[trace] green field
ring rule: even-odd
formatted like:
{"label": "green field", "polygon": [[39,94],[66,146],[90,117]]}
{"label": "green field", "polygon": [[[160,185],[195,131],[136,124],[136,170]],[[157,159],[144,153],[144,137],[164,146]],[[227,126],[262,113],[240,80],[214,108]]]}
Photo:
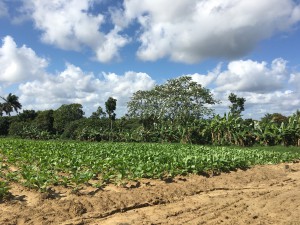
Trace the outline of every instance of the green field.
{"label": "green field", "polygon": [[142,178],[150,178],[163,179],[173,177],[177,175],[186,175],[190,173],[198,174],[226,172],[240,168],[244,169],[259,164],[276,164],[282,162],[288,162],[300,159],[300,148],[294,148],[279,147],[273,148],[249,148],[223,147],[174,144],[125,143],[102,143],[80,142],[58,141],[38,141],[15,139],[8,139],[4,138],[0,140],[0,193],[2,184],[4,191],[6,186],[16,181],[27,187],[43,191],[54,185],[62,185],[75,188],[88,183],[93,180],[93,184],[97,186],[112,182],[117,182]]}

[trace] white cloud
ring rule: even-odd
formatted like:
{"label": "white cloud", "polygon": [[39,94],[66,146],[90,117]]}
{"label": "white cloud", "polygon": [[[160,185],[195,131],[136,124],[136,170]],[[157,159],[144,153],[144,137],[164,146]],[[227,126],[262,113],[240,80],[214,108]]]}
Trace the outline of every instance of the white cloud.
{"label": "white cloud", "polygon": [[300,73],[295,73],[291,74],[291,76],[289,80],[289,82],[292,86],[296,87],[296,89],[300,90]]}
{"label": "white cloud", "polygon": [[44,69],[47,67],[48,63],[46,59],[38,57],[34,51],[30,48],[29,48],[24,45],[22,47],[18,48],[12,37],[8,36],[2,39],[3,44],[0,48],[0,81],[6,83],[10,84],[11,83],[15,83],[27,80],[38,79],[42,77],[44,73]]}
{"label": "white cloud", "polygon": [[128,39],[118,34],[119,28],[115,27],[107,33],[101,32],[101,27],[105,22],[105,16],[101,14],[95,15],[88,12],[92,7],[95,0],[83,0],[79,1],[75,0],[55,0],[51,1],[43,0],[41,1],[29,0],[24,1],[26,9],[31,16],[35,23],[36,28],[43,32],[42,39],[43,42],[54,45],[65,50],[74,50],[79,51],[86,47],[91,48],[95,53],[99,62],[107,62],[118,56],[119,49],[128,43]]}
{"label": "white cloud", "polygon": [[195,81],[210,89],[216,99],[221,101],[221,103],[215,106],[216,113],[222,114],[229,111],[228,107],[230,104],[228,97],[231,92],[235,93],[239,97],[244,97],[246,100],[244,117],[258,119],[262,117],[267,113],[273,113],[278,112],[286,115],[290,115],[300,108],[300,72],[291,73],[287,65],[288,62],[280,58],[277,59],[274,59],[270,65],[266,62],[260,62],[249,60],[243,60],[230,62],[225,70],[221,68],[221,63],[213,70],[205,74],[189,74],[193,79]]}
{"label": "white cloud", "polygon": [[3,1],[0,1],[0,18],[3,17],[8,16],[8,11],[7,7]]}
{"label": "white cloud", "polygon": [[96,51],[97,59],[101,62],[107,62],[111,61],[111,59],[119,58],[119,48],[123,47],[124,46],[128,43],[129,39],[127,39],[119,35],[117,29],[115,29],[113,30],[105,36],[105,40],[102,45],[98,47]]}
{"label": "white cloud", "polygon": [[188,75],[186,76],[191,76],[193,80],[194,81],[200,84],[204,87],[207,87],[214,82],[220,73],[221,69],[221,64],[219,64],[214,70],[210,72],[206,75],[196,73],[194,74]]}
{"label": "white cloud", "polygon": [[[33,20],[37,29],[42,30],[42,41],[65,50],[81,51],[85,48],[91,49],[94,53],[97,60],[101,62],[108,62],[119,58],[119,50],[133,40],[140,43],[137,53],[138,58],[148,61],[154,61],[165,57],[177,62],[194,63],[210,58],[218,58],[233,59],[245,55],[255,48],[260,41],[270,37],[275,33],[288,31],[300,21],[300,4],[293,0],[266,0],[257,2],[250,0],[212,0],[208,1],[198,0],[123,0],[123,7],[115,8],[109,8],[106,13],[94,13],[100,11],[103,6],[99,0],[54,0],[50,1],[44,0],[37,1],[33,0],[23,0],[27,13]],[[125,34],[129,30],[136,33],[132,39]],[[137,29],[136,23],[141,26]]]}
{"label": "white cloud", "polygon": [[280,89],[284,87],[284,83],[288,80],[288,73],[286,67],[286,61],[280,58],[273,60],[270,69],[266,62],[258,62],[250,60],[242,61],[244,60],[230,62],[226,71],[221,72],[216,80],[216,84],[217,86],[216,90],[221,91],[229,90],[232,91],[257,92],[272,92]]}
{"label": "white cloud", "polygon": [[267,113],[281,113],[288,116],[295,112],[299,108],[300,102],[300,94],[294,91],[288,90],[282,91],[277,91],[269,93],[262,93],[238,92],[238,94],[246,98],[246,114],[254,118],[259,118],[263,117]]}
{"label": "white cloud", "polygon": [[27,107],[35,109],[42,109],[57,108],[62,104],[75,103],[79,103],[83,105],[88,116],[99,104],[103,107],[106,100],[111,96],[117,99],[117,113],[124,114],[126,109],[126,103],[135,91],[149,89],[153,87],[155,82],[151,78],[150,76],[144,73],[127,72],[123,75],[119,75],[112,73],[104,73],[102,79],[98,78],[92,73],[87,73],[81,70],[80,68],[70,64],[67,64],[64,71],[56,75],[48,75],[46,79],[38,81],[27,82],[19,86],[19,91],[21,94],[20,99]]}
{"label": "white cloud", "polygon": [[[236,0],[212,0],[208,1],[198,0],[183,1],[179,0],[125,0],[124,3],[125,12],[115,13],[116,17],[115,21],[122,26],[126,26],[129,21],[137,21],[141,26],[141,32],[139,38],[141,45],[137,53],[138,57],[143,60],[156,60],[164,57],[168,57],[174,61],[193,63],[209,58],[215,57],[228,58],[235,58],[244,55],[253,49],[258,42],[273,35],[274,33],[288,30],[300,20],[300,6],[292,0],[268,0],[260,1],[246,0],[242,1]],[[120,15],[124,15],[123,23],[121,22]]]}

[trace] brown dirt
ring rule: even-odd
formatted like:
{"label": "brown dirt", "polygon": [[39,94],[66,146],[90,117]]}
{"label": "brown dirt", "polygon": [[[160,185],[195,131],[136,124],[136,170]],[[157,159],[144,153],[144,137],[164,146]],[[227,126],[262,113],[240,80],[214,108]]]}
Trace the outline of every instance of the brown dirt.
{"label": "brown dirt", "polygon": [[138,182],[132,182],[122,187],[110,185],[102,189],[87,187],[74,194],[70,189],[55,187],[47,194],[27,190],[18,185],[12,186],[13,199],[0,203],[0,225],[20,225],[27,224],[46,225],[50,224],[73,225],[95,225],[99,224],[108,225],[155,224],[259,224],[279,224],[300,225],[300,163],[293,164],[286,164],[263,166],[257,166],[246,171],[241,170],[208,178],[201,176],[192,175],[188,177],[177,177],[172,181],[142,180]]}

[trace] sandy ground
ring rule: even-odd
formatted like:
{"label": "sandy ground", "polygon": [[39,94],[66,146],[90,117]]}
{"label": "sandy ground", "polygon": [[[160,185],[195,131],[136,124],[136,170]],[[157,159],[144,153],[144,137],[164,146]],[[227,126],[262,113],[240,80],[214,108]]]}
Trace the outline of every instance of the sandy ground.
{"label": "sandy ground", "polygon": [[192,175],[188,177],[178,177],[171,181],[143,180],[139,182],[133,182],[122,187],[110,185],[102,189],[87,187],[77,193],[72,193],[70,189],[55,186],[52,193],[47,195],[25,189],[17,185],[12,186],[13,199],[0,203],[0,225],[20,225],[27,224],[46,225],[50,224],[73,225],[94,225],[98,224],[111,225],[155,224],[253,224],[300,225],[300,163],[293,164],[286,164],[262,166],[258,166],[246,171],[241,170],[208,178],[201,176]]}

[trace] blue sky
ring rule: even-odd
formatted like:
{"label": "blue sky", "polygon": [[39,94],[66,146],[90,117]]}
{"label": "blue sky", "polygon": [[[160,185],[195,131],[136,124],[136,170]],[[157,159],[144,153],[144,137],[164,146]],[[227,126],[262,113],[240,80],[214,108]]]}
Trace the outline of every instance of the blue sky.
{"label": "blue sky", "polygon": [[266,0],[257,2],[252,0],[192,0],[188,1],[176,0],[54,0],[0,0],[0,76],[0,96],[5,96],[11,92],[19,96],[24,109],[41,110],[58,107],[62,104],[77,102],[83,104],[87,117],[111,96],[117,98],[117,114],[121,117],[126,111],[126,103],[136,90],[146,90],[169,79],[187,75],[213,92],[214,96],[223,102],[215,107],[217,114],[229,111],[227,98],[230,92],[246,98],[246,109],[243,117],[261,118],[265,113],[277,112],[287,115],[294,113],[300,106],[300,0]]}

